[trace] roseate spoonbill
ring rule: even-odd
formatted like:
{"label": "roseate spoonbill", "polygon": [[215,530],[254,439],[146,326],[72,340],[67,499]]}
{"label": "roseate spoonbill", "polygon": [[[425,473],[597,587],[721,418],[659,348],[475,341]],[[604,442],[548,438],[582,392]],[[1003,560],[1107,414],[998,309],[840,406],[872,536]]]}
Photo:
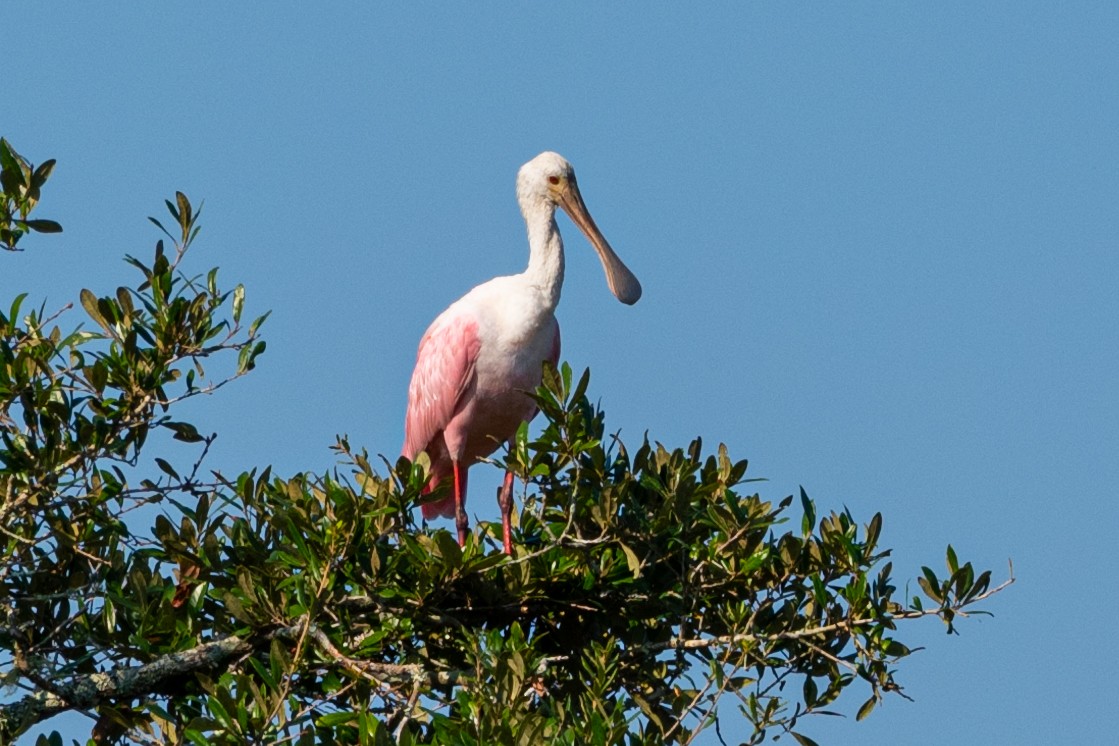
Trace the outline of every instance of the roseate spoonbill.
{"label": "roseate spoonbill", "polygon": [[[453,494],[422,506],[424,518],[455,517],[459,545],[464,544],[468,528],[465,504],[468,468],[514,435],[520,424],[536,415],[535,403],[527,394],[540,385],[543,361],[558,362],[561,338],[554,311],[559,301],[564,274],[564,247],[555,218],[556,208],[561,206],[594,246],[602,263],[610,290],[622,303],[633,304],[641,297],[641,284],[616,255],[593,221],[582,199],[571,164],[555,152],[543,152],[521,167],[517,179],[517,198],[526,224],[530,251],[528,267],[522,274],[499,277],[477,286],[439,315],[421,338],[409,390],[402,455],[412,460],[423,450],[431,460],[431,479],[424,492],[429,492],[450,476]],[[512,473],[506,473],[499,498],[502,517],[504,552],[511,554]]]}

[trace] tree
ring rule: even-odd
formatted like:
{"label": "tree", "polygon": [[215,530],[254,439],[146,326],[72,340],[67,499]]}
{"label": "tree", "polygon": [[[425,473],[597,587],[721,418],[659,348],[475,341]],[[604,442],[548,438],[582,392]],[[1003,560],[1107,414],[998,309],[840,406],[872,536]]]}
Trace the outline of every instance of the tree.
{"label": "tree", "polygon": [[[1002,588],[947,549],[946,575],[925,567],[917,580],[924,598],[899,599],[887,550],[880,548],[881,514],[861,524],[846,511],[820,517],[806,493],[774,503],[753,492],[745,461],[734,461],[722,445],[708,455],[699,439],[677,450],[644,440],[634,451],[607,433],[604,415],[588,398],[589,374],[548,368],[536,396],[545,424],[538,438],[523,428],[501,462],[527,482],[512,558],[500,552],[500,526],[480,523],[462,548],[449,532],[416,524],[415,514],[427,476],[426,456],[373,468],[368,453],[342,438],[334,445],[341,464],[318,474],[275,475],[269,467],[229,477],[203,469],[214,436],[177,417],[180,403],[250,373],[266,346],[258,334],[266,315],[243,324],[244,287],[221,291],[216,270],[192,276],[185,267],[200,217],[184,194],[167,203],[172,251],[158,241],[151,260],[125,259],[138,273],[135,284],[104,295],[84,290],[79,301],[92,324],[61,330],[73,309],[23,311],[23,295],[0,314],[0,675],[10,694],[0,701],[0,742],[8,742],[56,713],[73,709],[93,716],[92,743],[684,744],[718,720],[720,702],[736,705],[754,727],[745,744],[786,732],[807,745],[794,728],[808,714],[827,711],[845,689],[862,689],[861,719],[887,694],[902,694],[894,669],[911,651],[897,636],[898,623],[933,614],[954,631],[957,618]],[[46,181],[5,143],[6,163],[16,163],[24,178],[3,180],[7,203]],[[145,447],[150,434],[163,430],[180,443],[153,458]],[[37,224],[8,210],[9,244]],[[142,505],[157,513],[151,526],[133,517]],[[783,529],[794,504],[803,512],[799,524]],[[38,743],[62,743],[56,732]]]}

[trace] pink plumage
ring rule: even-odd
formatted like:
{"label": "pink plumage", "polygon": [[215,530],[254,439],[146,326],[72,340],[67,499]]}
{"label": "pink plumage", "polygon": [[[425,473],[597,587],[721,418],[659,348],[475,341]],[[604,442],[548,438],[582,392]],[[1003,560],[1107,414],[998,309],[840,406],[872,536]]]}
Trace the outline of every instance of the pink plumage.
{"label": "pink plumage", "polygon": [[[477,460],[489,456],[537,412],[529,393],[540,384],[543,361],[559,362],[560,334],[554,311],[559,300],[564,270],[563,244],[555,220],[555,207],[562,207],[587,236],[598,253],[612,291],[623,303],[632,304],[641,296],[640,284],[613,252],[585,208],[570,164],[555,153],[545,152],[523,166],[518,174],[517,196],[528,231],[530,254],[528,269],[521,274],[497,278],[476,287],[438,316],[421,339],[409,391],[402,455],[412,460],[425,450],[431,461],[431,479],[425,491],[432,491],[449,478],[452,487],[448,497],[423,505],[424,518],[455,517],[460,545],[466,541],[468,523],[464,507],[468,467]],[[503,546],[511,554],[512,475],[507,473],[499,499],[503,524]]]}

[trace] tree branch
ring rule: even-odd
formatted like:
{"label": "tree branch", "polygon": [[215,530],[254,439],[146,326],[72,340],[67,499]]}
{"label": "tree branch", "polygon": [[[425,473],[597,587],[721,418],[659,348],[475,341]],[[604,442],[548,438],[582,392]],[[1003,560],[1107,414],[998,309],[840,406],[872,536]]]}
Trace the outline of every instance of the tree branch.
{"label": "tree branch", "polygon": [[846,619],[831,624],[772,634],[745,633],[701,638],[674,637],[666,641],[641,646],[633,650],[652,652],[677,649],[688,650],[733,645],[745,642],[776,642],[786,640],[797,640],[829,634],[838,631],[852,632],[857,629],[891,621],[937,616],[947,610],[966,617],[965,609],[1002,591],[1015,582],[1015,578],[1012,574],[1008,579],[998,586],[963,602],[940,607],[921,610],[912,609],[877,617]]}
{"label": "tree branch", "polygon": [[389,681],[429,682],[435,684],[453,684],[461,674],[453,671],[431,671],[418,664],[395,664],[355,659],[340,652],[321,629],[303,617],[294,624],[274,629],[255,638],[227,637],[187,650],[169,654],[141,666],[116,668],[109,671],[74,677],[70,682],[57,684],[52,691],[39,690],[14,703],[0,704],[0,743],[4,743],[32,725],[65,711],[91,709],[107,701],[118,702],[143,697],[162,691],[180,677],[197,672],[219,668],[238,658],[251,654],[265,643],[277,638],[295,642],[306,636],[328,657],[352,673],[378,683]]}
{"label": "tree branch", "polygon": [[131,699],[153,693],[177,677],[198,671],[215,668],[230,660],[251,652],[255,648],[252,643],[239,637],[231,636],[219,640],[203,644],[195,648],[170,654],[138,667],[124,667],[77,677],[69,682],[56,687],[56,693],[37,691],[14,703],[0,705],[0,741],[6,741],[32,725],[67,710],[92,708],[107,700]]}

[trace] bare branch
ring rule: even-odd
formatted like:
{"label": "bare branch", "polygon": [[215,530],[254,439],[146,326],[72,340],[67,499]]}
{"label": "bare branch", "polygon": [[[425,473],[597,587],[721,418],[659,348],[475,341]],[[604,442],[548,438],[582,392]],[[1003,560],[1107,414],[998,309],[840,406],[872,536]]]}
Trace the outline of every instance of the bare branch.
{"label": "bare branch", "polygon": [[107,671],[76,677],[71,681],[57,687],[57,693],[38,691],[14,703],[0,705],[0,740],[13,737],[32,725],[67,710],[86,710],[103,702],[126,700],[159,692],[180,677],[198,671],[213,669],[253,650],[253,645],[242,638],[231,636],[192,649],[167,655],[147,664],[136,667],[122,667]]}

